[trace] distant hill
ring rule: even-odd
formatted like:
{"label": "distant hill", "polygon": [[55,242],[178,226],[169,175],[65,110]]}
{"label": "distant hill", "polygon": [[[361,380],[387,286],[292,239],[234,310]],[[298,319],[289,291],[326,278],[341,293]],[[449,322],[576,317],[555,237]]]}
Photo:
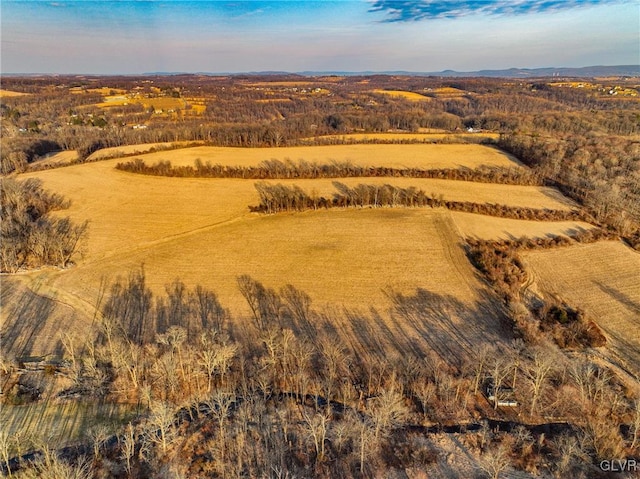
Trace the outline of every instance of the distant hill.
{"label": "distant hill", "polygon": [[329,72],[314,72],[310,71],[300,72],[300,74],[310,76],[325,75],[329,74],[338,75],[372,75],[376,74],[422,76],[453,77],[490,77],[513,78],[564,77],[596,77],[619,76],[640,76],[640,65],[619,65],[615,66],[591,66],[576,68],[561,67],[557,68],[553,67],[545,68],[528,69],[524,68],[513,68],[501,70],[485,70],[466,72],[462,72],[451,70],[446,70],[438,72],[387,71],[339,72],[341,71]]}

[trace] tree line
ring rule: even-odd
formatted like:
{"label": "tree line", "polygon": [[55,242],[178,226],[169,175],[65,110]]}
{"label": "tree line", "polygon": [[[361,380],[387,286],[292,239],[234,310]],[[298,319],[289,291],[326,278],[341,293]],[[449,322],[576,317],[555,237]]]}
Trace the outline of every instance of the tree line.
{"label": "tree line", "polygon": [[476,169],[468,168],[450,168],[434,169],[361,166],[347,161],[337,161],[327,164],[320,164],[316,162],[271,159],[263,161],[258,166],[238,166],[204,163],[200,159],[195,160],[194,166],[172,166],[171,161],[161,161],[149,166],[139,157],[131,161],[116,164],[116,168],[123,171],[147,175],[177,177],[220,178],[265,179],[309,179],[359,177],[390,177],[444,179],[462,181],[532,186],[541,184],[533,173],[520,168],[481,167]]}
{"label": "tree line", "polygon": [[413,187],[404,188],[388,184],[380,185],[359,184],[352,187],[336,181],[332,184],[337,190],[331,198],[308,193],[296,185],[273,184],[262,182],[254,184],[260,199],[259,205],[249,207],[251,211],[269,214],[285,212],[335,208],[364,207],[426,207],[435,208],[442,207],[452,210],[507,218],[544,221],[589,221],[590,217],[580,210],[562,210],[540,209],[494,204],[444,200],[442,195],[428,195],[424,190]]}
{"label": "tree line", "polygon": [[582,243],[589,243],[615,238],[615,233],[598,228],[576,233],[570,237],[566,236],[557,236],[553,238],[522,238],[515,240],[484,240],[468,238],[466,246],[467,255],[474,266],[481,272],[507,307],[516,328],[527,342],[538,342],[541,336],[546,336],[562,348],[601,347],[606,343],[606,339],[597,325],[582,310],[571,305],[558,296],[544,300],[539,298],[528,299],[522,294],[530,276],[518,254],[522,251],[570,246],[575,241]]}
{"label": "tree line", "polygon": [[40,180],[32,179],[20,181],[10,178],[0,179],[1,209],[2,222],[0,228],[2,240],[0,244],[0,271],[12,273],[22,269],[28,269],[46,266],[67,267],[78,252],[80,245],[88,230],[88,221],[77,225],[67,217],[53,217],[50,212],[67,208],[70,204],[60,195],[45,191]]}

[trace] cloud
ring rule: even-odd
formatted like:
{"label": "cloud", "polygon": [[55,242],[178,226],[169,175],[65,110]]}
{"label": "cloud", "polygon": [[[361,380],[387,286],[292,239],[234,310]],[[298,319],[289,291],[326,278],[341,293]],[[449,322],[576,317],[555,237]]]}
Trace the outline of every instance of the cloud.
{"label": "cloud", "polygon": [[620,0],[373,0],[369,12],[382,12],[387,14],[386,22],[404,22],[430,19],[457,18],[472,15],[518,15],[543,12],[566,10],[584,6],[618,2]]}

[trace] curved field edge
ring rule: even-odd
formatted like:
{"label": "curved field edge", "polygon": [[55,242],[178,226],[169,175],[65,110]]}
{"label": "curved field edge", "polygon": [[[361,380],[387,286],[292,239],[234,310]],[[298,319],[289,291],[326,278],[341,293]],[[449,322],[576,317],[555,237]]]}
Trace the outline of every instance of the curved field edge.
{"label": "curved field edge", "polygon": [[573,245],[567,248],[523,252],[522,257],[533,276],[534,288],[544,295],[558,295],[577,307],[583,308],[604,332],[607,337],[606,355],[613,363],[633,372],[636,377],[640,376],[640,255],[620,241],[602,241],[591,244]]}
{"label": "curved field edge", "polygon": [[271,148],[243,148],[203,146],[142,154],[138,156],[148,165],[161,161],[169,161],[175,166],[192,166],[197,158],[205,163],[239,166],[256,166],[266,160],[277,159],[282,161],[289,159],[296,161],[301,159],[310,162],[327,163],[333,161],[349,161],[356,165],[367,166],[380,166],[402,168],[476,168],[482,166],[511,168],[524,167],[511,156],[494,147],[472,144],[416,144],[398,145],[376,144],[351,144],[349,145],[303,146]]}

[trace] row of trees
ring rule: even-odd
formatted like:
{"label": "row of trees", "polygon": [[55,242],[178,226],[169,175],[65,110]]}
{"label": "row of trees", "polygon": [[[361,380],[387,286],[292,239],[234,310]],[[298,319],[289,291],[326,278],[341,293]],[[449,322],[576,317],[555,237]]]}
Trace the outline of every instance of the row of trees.
{"label": "row of trees", "polygon": [[161,161],[150,166],[138,158],[131,161],[116,164],[116,168],[124,171],[141,174],[158,176],[181,177],[263,179],[307,179],[361,177],[398,177],[442,179],[518,185],[541,185],[540,181],[529,171],[519,168],[480,167],[475,169],[467,168],[454,168],[434,169],[378,167],[359,166],[345,161],[336,161],[329,164],[322,164],[300,160],[296,162],[289,159],[283,161],[275,159],[267,160],[254,167],[238,166],[204,163],[197,158],[194,166],[185,166],[173,167],[170,161]]}
{"label": "row of trees", "polygon": [[49,265],[63,268],[68,266],[79,249],[82,240],[86,235],[89,223],[75,224],[67,217],[62,218],[49,214],[53,211],[67,208],[70,204],[58,194],[46,192],[38,179],[19,181],[9,178],[5,178],[0,181],[2,223],[0,229],[2,240],[0,244],[0,272],[15,272],[21,269],[28,269]]}
{"label": "row of trees", "polygon": [[529,275],[519,255],[521,251],[569,246],[575,241],[588,243],[611,238],[612,233],[601,229],[594,229],[577,233],[571,237],[561,236],[551,238],[508,240],[497,241],[493,240],[467,239],[467,255],[474,266],[481,271],[496,292],[508,307],[515,326],[524,339],[533,343],[543,334],[562,348],[598,347],[605,345],[606,339],[600,329],[581,309],[572,307],[559,297],[543,300],[536,297],[528,297],[524,295]]}
{"label": "row of trees", "polygon": [[560,210],[540,209],[483,203],[465,202],[444,200],[442,196],[428,195],[424,190],[413,187],[404,188],[388,184],[380,185],[359,184],[353,187],[337,182],[332,182],[337,191],[332,198],[307,193],[296,185],[270,184],[263,181],[255,184],[260,198],[260,205],[250,207],[251,211],[271,214],[290,211],[302,211],[312,209],[356,207],[429,207],[433,208],[442,207],[452,210],[509,218],[544,221],[589,220],[588,216],[577,210]]}

